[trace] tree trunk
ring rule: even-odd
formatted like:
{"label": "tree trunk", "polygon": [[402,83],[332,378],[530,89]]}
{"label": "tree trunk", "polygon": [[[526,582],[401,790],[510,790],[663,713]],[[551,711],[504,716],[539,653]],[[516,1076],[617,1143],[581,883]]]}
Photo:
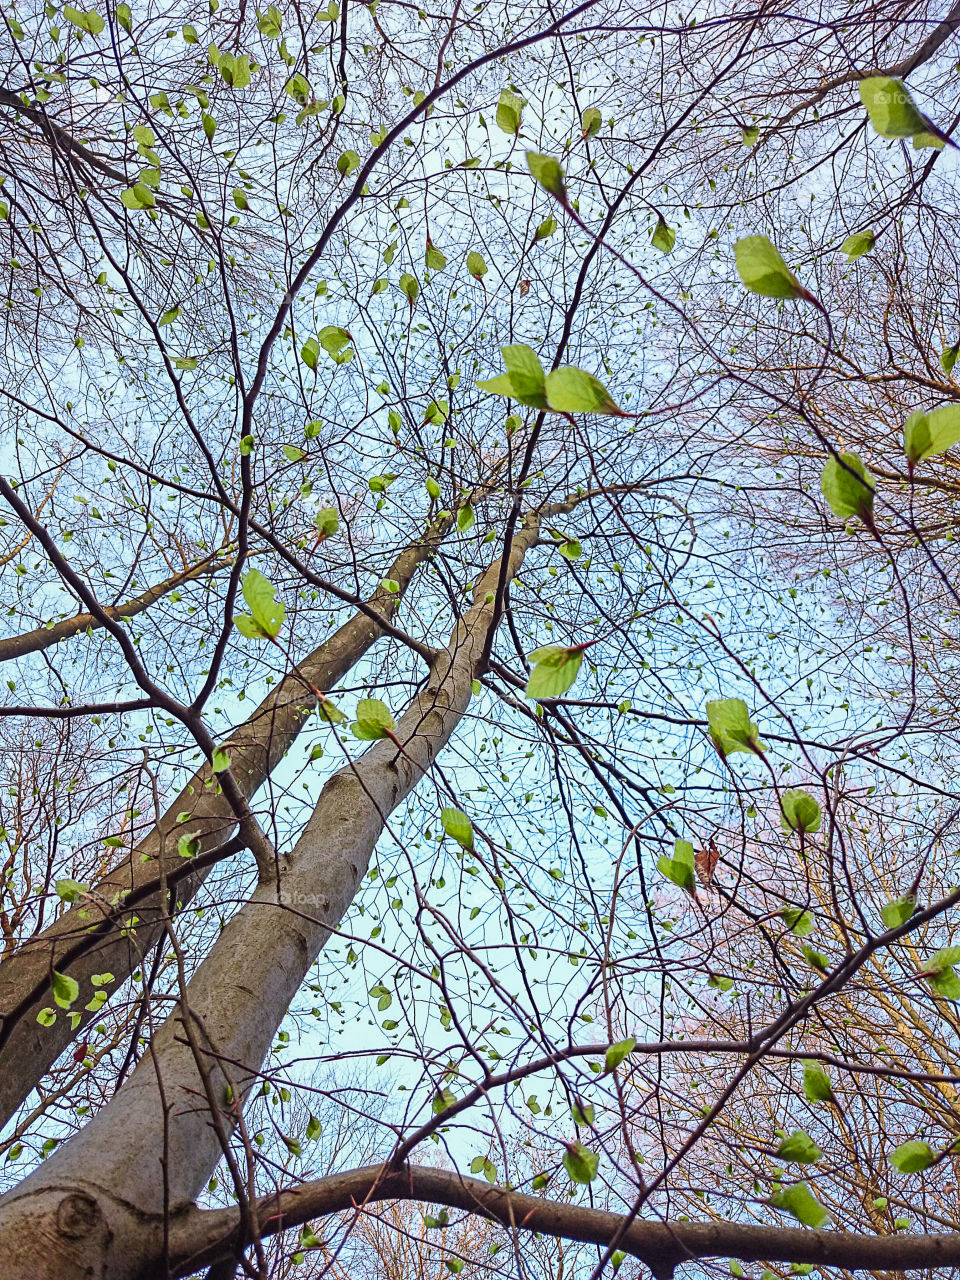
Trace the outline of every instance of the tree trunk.
{"label": "tree trunk", "polygon": [[[77,1028],[71,1029],[68,1017],[60,1016],[49,1028],[37,1024],[37,1012],[53,1003],[50,985],[53,969],[67,973],[80,984],[79,1011],[92,997],[91,975],[110,971],[120,983],[139,967],[158,938],[169,912],[169,901],[158,890],[160,876],[184,877],[185,862],[177,853],[178,837],[188,830],[198,836],[200,859],[210,858],[176,883],[175,900],[182,908],[192,899],[236,825],[236,817],[220,789],[207,785],[213,774],[207,765],[193,776],[156,826],[92,889],[88,900],[76,904],[0,966],[0,1125],[6,1122],[60,1054],[96,1015],[85,1011]],[[253,797],[288,750],[316,706],[309,683],[325,691],[341,680],[384,632],[365,612],[358,611],[278,685],[229,739],[230,769],[244,798]],[[401,587],[396,595],[378,587],[368,603],[389,622],[417,567],[435,552],[450,522],[445,520],[403,551],[387,572]],[[122,936],[118,914],[110,906],[123,895],[123,919],[137,918],[136,930]],[[177,814],[190,812],[189,823],[178,823]]]}
{"label": "tree trunk", "polygon": [[[177,1011],[155,1035],[150,1051],[115,1097],[76,1135],[0,1201],[0,1243],[7,1280],[41,1280],[85,1275],[126,1280],[158,1265],[156,1223],[165,1214],[187,1211],[222,1155],[220,1132],[231,1132],[236,1124],[236,1101],[245,1098],[284,1015],[318,953],[351,904],[387,818],[425,774],[454,731],[470,701],[472,681],[489,632],[496,625],[494,597],[501,570],[498,560],[481,577],[471,606],[432,665],[427,684],[400,719],[395,735],[404,748],[382,739],[329,779],[294,850],[279,862],[275,880],[262,884],[229,922],[188,985]],[[516,533],[505,570],[509,582],[538,536],[540,517],[533,513]],[[37,1254],[38,1237],[47,1243],[42,1257]]]}

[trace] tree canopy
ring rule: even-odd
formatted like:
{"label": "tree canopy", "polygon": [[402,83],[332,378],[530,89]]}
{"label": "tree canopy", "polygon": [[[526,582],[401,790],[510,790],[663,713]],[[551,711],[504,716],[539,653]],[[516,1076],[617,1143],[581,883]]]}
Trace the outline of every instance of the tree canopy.
{"label": "tree canopy", "polygon": [[0,464],[0,658],[6,683],[0,713],[0,1241],[6,1278],[547,1276],[940,1274],[960,1265],[960,1056],[958,560],[960,289],[957,189],[959,4],[723,5],[446,3],[429,10],[397,0],[248,6],[245,0],[94,0],[90,7],[10,0],[0,101],[0,267],[5,283]]}

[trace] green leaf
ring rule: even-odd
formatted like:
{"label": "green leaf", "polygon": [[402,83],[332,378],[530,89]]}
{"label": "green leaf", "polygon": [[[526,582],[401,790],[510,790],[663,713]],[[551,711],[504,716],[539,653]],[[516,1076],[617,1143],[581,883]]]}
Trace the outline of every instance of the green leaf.
{"label": "green leaf", "polygon": [[439,499],[441,492],[441,488],[437,480],[433,476],[428,476],[425,481],[425,488],[430,498],[434,500]]}
{"label": "green leaf", "polygon": [[759,139],[759,128],[754,125],[743,129],[741,135],[741,140],[744,146],[753,147]]}
{"label": "green leaf", "polygon": [[279,37],[282,29],[282,17],[280,11],[275,5],[271,4],[265,12],[257,14],[257,26],[259,31],[271,39]]}
{"label": "green leaf", "polygon": [[393,482],[398,477],[394,474],[390,473],[386,473],[371,477],[368,481],[368,487],[372,493],[385,493]]}
{"label": "green leaf", "polygon": [[[47,1027],[54,1024],[57,1016],[55,1010],[49,1007],[45,1007],[38,1013],[36,1021],[42,1026]],[[16,1157],[8,1156],[8,1160]]]}
{"label": "green leaf", "polygon": [[234,89],[242,89],[247,87],[251,81],[250,59],[248,55],[233,56],[228,54],[221,54],[217,65],[221,77],[227,85]]}
{"label": "green leaf", "polygon": [[557,222],[555,218],[551,216],[544,220],[537,228],[534,235],[534,243],[538,242],[547,238],[554,234],[557,229]]}
{"label": "green leaf", "polygon": [[500,94],[496,110],[496,124],[505,134],[516,135],[520,129],[523,108],[526,101],[507,88],[503,88]]}
{"label": "green leaf", "polygon": [[846,254],[849,262],[853,261],[866,254],[873,248],[876,238],[873,230],[868,229],[851,235],[846,239],[841,247],[841,251]]}
{"label": "green leaf", "polygon": [[890,1162],[900,1173],[913,1173],[922,1171],[932,1165],[937,1156],[926,1142],[915,1140],[902,1143],[890,1156]]}
{"label": "green leaf", "polygon": [[469,273],[478,280],[482,280],[489,270],[482,256],[475,251],[470,251],[467,255],[467,268]]}
{"label": "green leaf", "polygon": [[912,138],[915,150],[925,147],[942,148],[947,137],[920,112],[908,91],[901,81],[889,77],[875,76],[862,79],[859,86],[860,96],[874,130],[882,137],[890,139]]}
{"label": "green leaf", "polygon": [[312,371],[316,372],[318,364],[320,349],[317,339],[311,337],[304,344],[301,349],[300,356],[303,363]]}
{"label": "green leaf", "polygon": [[475,514],[474,509],[471,504],[467,503],[459,508],[457,512],[457,527],[460,532],[466,532],[475,525]]}
{"label": "green leaf", "polygon": [[492,379],[475,382],[479,389],[515,399],[522,405],[539,408],[550,408],[546,392],[546,376],[536,352],[525,343],[500,348],[508,372]]}
{"label": "green leaf", "polygon": [[676,233],[666,222],[662,217],[658,217],[657,223],[651,236],[651,244],[665,254],[669,254],[675,245]]}
{"label": "green leaf", "polygon": [[636,1046],[637,1042],[636,1037],[630,1036],[623,1040],[613,1043],[607,1048],[605,1056],[605,1071],[614,1071],[628,1056]]}
{"label": "green leaf", "polygon": [[660,856],[657,861],[657,868],[666,878],[686,892],[692,897],[696,897],[695,854],[693,845],[684,839],[675,840],[674,857]]}
{"label": "green leaf", "polygon": [[436,271],[443,270],[447,264],[447,258],[438,247],[428,240],[425,252],[425,268]]}
{"label": "green leaf", "polygon": [[300,461],[307,456],[305,451],[295,446],[289,445],[285,445],[281,448],[285,456],[289,461],[294,462]]}
{"label": "green leaf", "polygon": [[546,396],[550,407],[559,412],[577,412],[607,414],[622,417],[622,412],[601,382],[592,375],[579,368],[569,366],[552,371],[545,379]]}
{"label": "green leaf", "polygon": [[322,1126],[319,1120],[311,1112],[305,1132],[305,1136],[308,1140],[315,1141],[321,1136],[322,1130]]}
{"label": "green leaf", "polygon": [[442,1088],[434,1097],[432,1101],[432,1108],[433,1114],[437,1115],[441,1114],[450,1107],[456,1103],[456,1098],[452,1091],[448,1088]]}
{"label": "green leaf", "polygon": [[841,519],[858,517],[868,524],[872,523],[872,517],[875,487],[872,477],[857,454],[844,452],[829,458],[823,470],[821,478],[821,491],[834,515]]}
{"label": "green leaf", "polygon": [[466,814],[454,807],[446,807],[441,812],[440,818],[443,831],[465,850],[471,850],[474,846],[474,839],[472,822]]}
{"label": "green leaf", "polygon": [[213,753],[211,762],[213,770],[218,773],[227,770],[231,764],[231,757],[222,749],[218,748]]}
{"label": "green leaf", "polygon": [[581,1184],[589,1184],[597,1175],[599,1160],[598,1154],[589,1150],[579,1142],[567,1143],[567,1150],[563,1160],[563,1165],[572,1181]]}
{"label": "green leaf", "polygon": [[347,363],[354,357],[354,351],[351,345],[352,339],[350,333],[343,327],[328,325],[321,329],[318,336],[319,345],[338,365]]}
{"label": "green leaf", "polygon": [[354,737],[363,740],[377,740],[387,737],[397,726],[387,706],[380,699],[362,699],[357,704],[355,722],[350,726]]}
{"label": "green leaf", "polygon": [[337,171],[343,176],[347,176],[356,170],[361,165],[360,157],[356,151],[349,149],[343,152],[338,158],[336,164]]}
{"label": "green leaf", "polygon": [[146,209],[155,207],[156,201],[153,191],[145,184],[141,182],[135,182],[133,186],[122,191],[120,196],[121,202],[126,208],[134,210]]}
{"label": "green leaf", "polygon": [[[245,576],[242,587],[243,596],[251,612],[253,622],[261,635],[274,639],[279,632],[285,617],[285,605],[276,599],[274,588],[259,570],[251,569]],[[250,635],[249,630],[244,630],[238,617],[236,621],[243,634]]]}
{"label": "green leaf", "polygon": [[54,1001],[60,1008],[69,1009],[79,996],[79,985],[77,981],[68,975],[53,971],[52,989]]}
{"label": "green leaf", "polygon": [[813,914],[800,908],[790,907],[779,910],[777,914],[783,919],[789,929],[798,937],[808,936],[814,930],[815,924]]}
{"label": "green leaf", "polygon": [[744,285],[753,293],[774,298],[813,300],[813,296],[802,286],[787,266],[778,250],[766,236],[756,235],[739,239],[735,245],[735,257],[737,270]]}
{"label": "green leaf", "polygon": [[602,118],[601,113],[596,107],[588,107],[582,114],[581,120],[582,136],[584,138],[595,136],[600,130],[602,123]]}
{"label": "green leaf", "polygon": [[415,277],[409,273],[403,273],[400,278],[399,283],[399,287],[407,298],[411,308],[414,306],[419,295],[420,289],[419,283]]}
{"label": "green leaf", "polygon": [[335,507],[324,507],[317,510],[313,518],[313,523],[321,538],[326,539],[337,533],[339,526],[339,513]]}
{"label": "green leaf", "polygon": [[301,106],[305,106],[309,103],[312,96],[311,85],[301,73],[294,73],[286,82],[284,86],[285,92]]}
{"label": "green leaf", "polygon": [[551,156],[531,151],[526,151],[526,160],[528,169],[535,181],[545,190],[565,205],[567,201],[567,194],[563,169],[559,161]]}
{"label": "green leaf", "polygon": [[55,891],[60,900],[67,903],[76,903],[88,890],[88,886],[84,883],[67,878],[55,880]]}
{"label": "green leaf", "polygon": [[132,30],[132,13],[128,4],[122,2],[116,5],[115,13],[117,20],[125,31],[130,34]]}
{"label": "green leaf", "polygon": [[181,313],[181,308],[178,304],[164,312],[158,320],[158,327],[169,325],[178,319]]}
{"label": "green leaf", "polygon": [[818,1229],[824,1227],[831,1219],[830,1215],[817,1199],[806,1183],[801,1182],[781,1192],[777,1192],[770,1196],[768,1203],[774,1208],[786,1211],[807,1227]]}
{"label": "green leaf", "polygon": [[828,957],[806,944],[801,945],[801,951],[805,959],[810,966],[817,971],[825,974],[829,968],[829,961]]}
{"label": "green leaf", "polygon": [[183,370],[196,370],[198,363],[197,357],[174,357],[172,361],[176,369]]}
{"label": "green leaf", "polygon": [[571,1110],[571,1117],[575,1125],[582,1126],[589,1126],[593,1124],[595,1117],[595,1109],[592,1104],[578,1102],[574,1101]]}
{"label": "green leaf", "polygon": [[444,1265],[451,1274],[458,1274],[463,1270],[465,1263],[465,1259],[452,1257],[444,1259]]}
{"label": "green leaf", "polygon": [[211,141],[217,128],[217,123],[216,119],[207,113],[202,113],[202,124],[203,130],[208,141]]}
{"label": "green leaf", "polygon": [[834,1095],[829,1078],[823,1070],[816,1062],[809,1060],[804,1062],[803,1081],[803,1088],[806,1099],[811,1103],[833,1101]]}
{"label": "green leaf", "polygon": [[194,832],[189,832],[179,836],[177,848],[178,856],[182,858],[193,858],[199,853],[201,845],[200,840]]}
{"label": "green leaf", "polygon": [[578,648],[566,648],[549,646],[534,650],[528,656],[535,665],[526,685],[525,696],[534,699],[548,699],[562,696],[574,683],[582,662],[583,652]]}
{"label": "green leaf", "polygon": [[960,441],[960,404],[950,403],[928,412],[918,411],[908,417],[904,427],[904,442],[906,455],[911,468],[927,458],[941,454]]}
{"label": "green leaf", "polygon": [[63,16],[73,25],[81,30],[90,34],[96,35],[103,31],[105,24],[104,19],[93,10],[85,11],[66,4],[63,10]]}
{"label": "green leaf", "polygon": [[715,747],[723,757],[739,751],[762,753],[764,749],[757,726],[749,720],[749,714],[745,703],[739,698],[708,700],[706,707],[710,735]]}
{"label": "green leaf", "polygon": [[944,372],[949,375],[955,366],[960,353],[960,340],[952,346],[944,348],[941,355],[940,362]]}
{"label": "green leaf", "polygon": [[917,901],[915,896],[909,895],[888,902],[881,910],[881,920],[888,929],[897,928],[911,918],[916,911]]}
{"label": "green leaf", "polygon": [[822,819],[821,809],[814,797],[802,789],[792,789],[783,793],[781,800],[781,826],[784,831],[814,833],[820,830]]}
{"label": "green leaf", "polygon": [[582,554],[582,547],[579,541],[575,539],[568,539],[560,545],[559,550],[561,556],[570,561],[578,559]]}

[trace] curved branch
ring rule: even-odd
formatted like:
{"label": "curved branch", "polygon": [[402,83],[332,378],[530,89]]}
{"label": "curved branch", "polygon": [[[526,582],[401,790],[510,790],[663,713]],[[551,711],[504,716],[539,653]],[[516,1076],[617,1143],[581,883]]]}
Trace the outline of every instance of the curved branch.
{"label": "curved branch", "polygon": [[[369,1166],[323,1178],[257,1201],[255,1219],[267,1236],[316,1218],[386,1200],[419,1201],[460,1209],[499,1223],[509,1229],[536,1232],[606,1247],[623,1230],[623,1215],[568,1202],[551,1201],[435,1167],[409,1166],[394,1171],[385,1166]],[[747,1262],[796,1262],[858,1270],[899,1271],[960,1265],[960,1234],[879,1236],[763,1225],[753,1226],[721,1221],[708,1223],[634,1221],[621,1236],[618,1245],[650,1267],[656,1275],[668,1275],[685,1261],[728,1256]],[[172,1275],[179,1277],[234,1256],[251,1242],[240,1235],[240,1209],[200,1210],[190,1209],[170,1225]]]}

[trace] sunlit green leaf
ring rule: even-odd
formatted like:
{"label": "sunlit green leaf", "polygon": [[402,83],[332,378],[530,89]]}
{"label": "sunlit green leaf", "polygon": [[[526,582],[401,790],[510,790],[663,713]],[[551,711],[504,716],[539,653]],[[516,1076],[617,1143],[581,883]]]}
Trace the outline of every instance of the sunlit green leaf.
{"label": "sunlit green leaf", "polygon": [[812,296],[800,283],[787,266],[778,250],[766,236],[755,235],[739,239],[735,245],[735,257],[737,270],[745,286],[753,293],[774,298],[811,300]]}
{"label": "sunlit green leaf", "polygon": [[836,456],[831,455],[824,467],[821,477],[821,490],[833,514],[842,520],[857,516],[866,523],[872,523],[872,517],[875,487],[872,476],[856,454],[844,452]]}
{"label": "sunlit green leaf", "polygon": [[802,789],[792,789],[783,793],[781,800],[781,826],[786,831],[814,833],[820,830],[822,819],[821,809],[814,797]]}

